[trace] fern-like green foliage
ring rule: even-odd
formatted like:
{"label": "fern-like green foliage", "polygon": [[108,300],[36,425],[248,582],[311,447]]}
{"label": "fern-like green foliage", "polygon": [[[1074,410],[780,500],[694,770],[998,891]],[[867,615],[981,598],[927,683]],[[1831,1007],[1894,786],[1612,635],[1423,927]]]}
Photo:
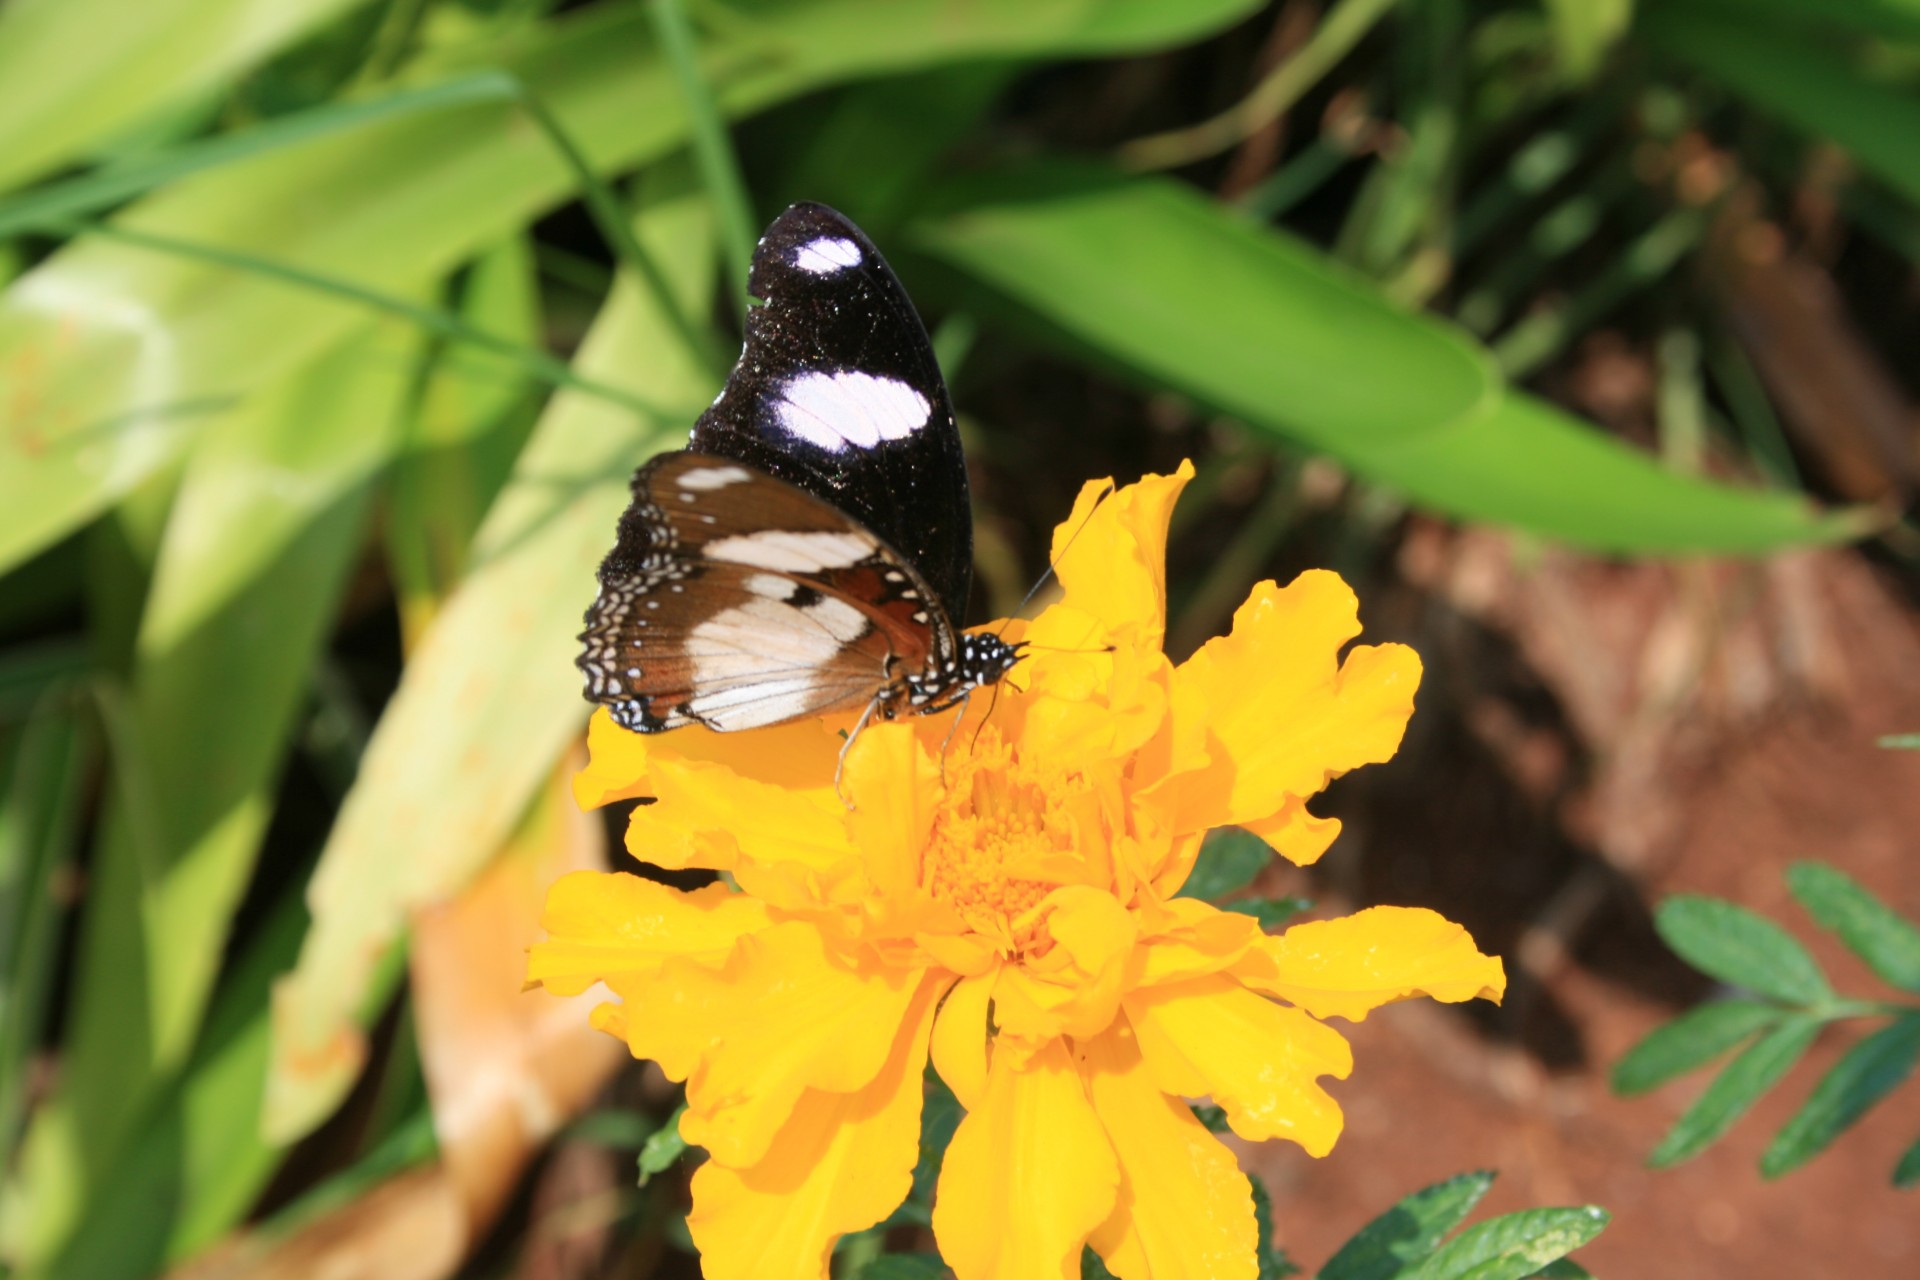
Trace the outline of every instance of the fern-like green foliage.
{"label": "fern-like green foliage", "polygon": [[[1611,1083],[1620,1094],[1642,1093],[1739,1049],[1654,1150],[1649,1163],[1664,1167],[1693,1157],[1719,1139],[1761,1096],[1779,1084],[1827,1026],[1857,1022],[1875,1028],[1827,1071],[1761,1156],[1760,1173],[1771,1179],[1796,1168],[1822,1151],[1911,1075],[1920,1057],[1920,1002],[1847,997],[1835,992],[1811,954],[1783,928],[1728,901],[1684,894],[1663,902],[1656,914],[1656,928],[1671,947],[1691,965],[1737,992],[1698,1007],[1655,1030],[1616,1064]],[[1824,863],[1802,862],[1789,869],[1786,880],[1794,897],[1816,925],[1834,934],[1888,985],[1905,994],[1920,995],[1920,928],[1896,913],[1849,876]],[[1920,1182],[1920,1142],[1913,1144],[1891,1174],[1896,1187]]]}

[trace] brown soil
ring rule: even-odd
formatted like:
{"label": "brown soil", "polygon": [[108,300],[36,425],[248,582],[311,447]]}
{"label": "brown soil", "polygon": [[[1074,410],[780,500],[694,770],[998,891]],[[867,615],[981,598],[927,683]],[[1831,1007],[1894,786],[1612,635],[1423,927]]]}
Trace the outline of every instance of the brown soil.
{"label": "brown soil", "polygon": [[1260,890],[1305,892],[1336,909],[1383,901],[1436,907],[1506,958],[1512,986],[1501,1009],[1398,1005],[1351,1029],[1357,1070],[1334,1089],[1349,1123],[1335,1154],[1318,1162],[1280,1143],[1244,1153],[1275,1193],[1281,1238],[1309,1271],[1377,1210],[1416,1188],[1473,1167],[1502,1174],[1480,1214],[1552,1204],[1600,1203],[1615,1221],[1579,1258],[1605,1278],[1920,1276],[1920,1193],[1891,1190],[1887,1174],[1920,1130],[1920,1085],[1909,1085],[1805,1168],[1768,1183],[1755,1166],[1768,1141],[1859,1031],[1837,1029],[1714,1149],[1675,1170],[1647,1170],[1644,1159],[1713,1073],[1697,1072],[1640,1099],[1613,1097],[1605,1073],[1634,1042],[1711,989],[1667,951],[1651,928],[1650,905],[1681,890],[1725,896],[1780,921],[1809,945],[1843,993],[1886,995],[1869,971],[1799,913],[1782,882],[1787,865],[1811,857],[1834,863],[1910,916],[1920,905],[1920,754],[1878,749],[1878,735],[1920,729],[1920,631],[1913,607],[1857,552],[1812,552],[1761,564],[1615,565],[1516,546],[1500,535],[1421,525],[1404,544],[1392,586],[1364,593],[1369,639],[1403,638],[1420,648],[1428,671],[1413,729],[1398,759],[1339,782],[1330,806],[1349,822],[1341,841],[1313,872],[1277,872]]}

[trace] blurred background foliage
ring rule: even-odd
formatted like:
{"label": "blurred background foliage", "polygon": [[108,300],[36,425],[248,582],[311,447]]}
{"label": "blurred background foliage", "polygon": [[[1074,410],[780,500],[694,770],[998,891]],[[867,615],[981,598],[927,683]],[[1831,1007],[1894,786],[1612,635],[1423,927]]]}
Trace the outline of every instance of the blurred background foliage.
{"label": "blurred background foliage", "polygon": [[578,1008],[518,999],[518,964],[547,880],[607,857],[602,826],[572,813],[564,784],[583,725],[572,640],[636,463],[680,438],[725,374],[756,230],[791,199],[834,203],[882,245],[933,326],[974,464],[980,568],[973,621],[1011,609],[1043,566],[1046,535],[1085,478],[1199,463],[1176,523],[1170,644],[1177,657],[1220,629],[1252,579],[1325,562],[1365,582],[1393,577],[1410,530],[1498,528],[1520,564],[1559,546],[1619,557],[1750,556],[1865,538],[1858,555],[1912,592],[1920,543],[1903,513],[1920,473],[1912,409],[1920,247],[1920,3],[1907,0],[641,0],[7,0],[0,15],[0,1241],[20,1276],[303,1275],[358,1248],[373,1275],[599,1275],[675,1267],[677,1184],[605,1174],[604,1152],[636,1148],[672,1110],[671,1091],[585,1032]]}

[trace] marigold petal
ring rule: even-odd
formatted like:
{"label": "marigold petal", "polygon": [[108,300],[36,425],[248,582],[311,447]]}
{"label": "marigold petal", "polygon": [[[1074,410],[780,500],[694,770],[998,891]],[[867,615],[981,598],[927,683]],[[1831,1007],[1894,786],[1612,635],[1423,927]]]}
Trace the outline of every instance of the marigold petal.
{"label": "marigold petal", "polygon": [[1223,911],[1199,899],[1177,898],[1140,910],[1146,937],[1131,958],[1128,988],[1133,989],[1176,982],[1230,968],[1263,939],[1258,922],[1248,915]]}
{"label": "marigold petal", "polygon": [[654,794],[649,770],[656,761],[701,761],[720,766],[742,777],[792,789],[820,788],[830,776],[841,741],[833,726],[815,717],[745,734],[721,734],[693,725],[666,737],[643,735],[618,726],[604,706],[593,713],[588,730],[589,764],[574,777],[574,796],[582,808],[598,807],[617,800]]}
{"label": "marigold petal", "polygon": [[1117,1012],[1128,960],[1138,935],[1132,915],[1104,890],[1075,885],[1055,890],[1045,899],[1046,927],[1055,945],[1045,955],[1004,970],[995,991],[995,1020],[1001,1034],[1033,1042],[1064,1035],[1092,1035],[1111,1025]]}
{"label": "marigold petal", "polygon": [[1076,1046],[1092,1105],[1117,1155],[1122,1178],[1115,1209],[1089,1241],[1119,1280],[1250,1280],[1258,1274],[1256,1255],[1258,1239],[1250,1187],[1232,1151],[1202,1125],[1187,1106],[1161,1092],[1146,1069],[1132,1031],[1123,1025]]}
{"label": "marigold petal", "polygon": [[1158,649],[1165,624],[1165,555],[1167,528],[1172,508],[1194,472],[1191,461],[1183,461],[1174,475],[1148,475],[1100,500],[1110,482],[1091,482],[1084,486],[1069,517],[1056,528],[1050,555],[1067,604],[1100,618],[1113,631],[1132,627],[1142,643]]}
{"label": "marigold petal", "polygon": [[1315,1081],[1320,1076],[1346,1077],[1352,1066],[1351,1052],[1343,1036],[1297,1009],[1281,1006],[1222,974],[1129,995],[1125,1006],[1147,1064],[1162,1090],[1191,1097],[1210,1095],[1226,1112],[1233,1131],[1251,1142],[1277,1137],[1293,1140],[1317,1157],[1329,1153],[1343,1125],[1338,1105]]}
{"label": "marigold petal", "polygon": [[1017,1068],[1011,1055],[995,1051],[983,1095],[962,1121],[948,1149],[936,1193],[932,1225],[942,1255],[959,1280],[1079,1280],[1081,1249],[1089,1233],[1110,1215],[1117,1192],[1118,1166],[1064,1043],[1056,1041],[1035,1051]]}
{"label": "marigold petal", "polygon": [[809,1088],[841,1093],[862,1089],[885,1065],[923,971],[876,968],[859,971],[827,953],[816,927],[794,920],[742,937],[722,969],[709,971],[683,962],[671,964],[630,998],[627,1032],[636,1055],[655,1059],[670,1078],[688,1080],[688,1108],[680,1129],[687,1140],[707,1147],[716,1161],[741,1168],[757,1163],[803,1092]]}
{"label": "marigold petal", "polygon": [[987,1079],[989,1008],[998,975],[996,971],[963,979],[949,989],[939,1010],[931,1042],[931,1056],[935,1069],[964,1108],[974,1110],[985,1092]]}
{"label": "marigold petal", "polygon": [[826,1280],[831,1250],[838,1236],[879,1223],[906,1197],[917,1158],[924,1067],[938,984],[923,981],[883,1068],[866,1087],[845,1094],[807,1090],[763,1159],[749,1168],[735,1169],[710,1160],[694,1174],[688,1227],[701,1254],[701,1273],[710,1280]]}
{"label": "marigold petal", "polygon": [[1339,818],[1317,816],[1308,811],[1305,800],[1299,797],[1289,797],[1281,809],[1267,818],[1242,820],[1240,826],[1263,839],[1277,852],[1296,865],[1307,866],[1316,862],[1334,842],[1342,828]]}
{"label": "marigold petal", "polygon": [[652,762],[651,776],[658,803],[637,808],[630,819],[626,845],[635,856],[664,867],[708,866],[732,870],[743,889],[778,906],[807,907],[858,887],[860,852],[848,841],[843,804],[828,789],[798,792],[743,777],[723,766],[706,762],[661,759]]}
{"label": "marigold petal", "polygon": [[1337,773],[1390,758],[1402,738],[1422,671],[1418,655],[1401,644],[1354,648],[1341,664],[1338,650],[1359,633],[1356,598],[1336,573],[1309,570],[1284,588],[1262,581],[1236,613],[1230,635],[1210,641],[1176,670],[1176,682],[1200,696],[1175,701],[1180,708],[1203,706],[1212,745],[1205,777],[1182,780],[1193,796],[1183,829],[1262,820],[1281,810],[1290,798],[1314,795]]}
{"label": "marigold petal", "polygon": [[599,980],[625,975],[651,975],[674,956],[702,957],[717,965],[741,936],[769,925],[765,905],[718,884],[687,892],[627,873],[576,871],[560,878],[549,890],[541,921],[549,937],[530,948],[527,979],[558,995],[577,995]]}
{"label": "marigold petal", "polygon": [[920,744],[913,725],[901,722],[868,726],[848,750],[843,788],[855,808],[844,817],[844,828],[851,845],[860,852],[871,888],[886,902],[902,907],[911,899],[919,881],[921,860],[938,802],[938,766]]}
{"label": "marigold petal", "polygon": [[1264,938],[1262,959],[1237,972],[1250,986],[1288,1000],[1319,1018],[1338,1016],[1357,1022],[1382,1005],[1422,994],[1450,1004],[1483,996],[1498,1001],[1504,993],[1505,977],[1501,959],[1481,954],[1465,928],[1428,909],[1379,906],[1343,918],[1298,924],[1276,937]]}

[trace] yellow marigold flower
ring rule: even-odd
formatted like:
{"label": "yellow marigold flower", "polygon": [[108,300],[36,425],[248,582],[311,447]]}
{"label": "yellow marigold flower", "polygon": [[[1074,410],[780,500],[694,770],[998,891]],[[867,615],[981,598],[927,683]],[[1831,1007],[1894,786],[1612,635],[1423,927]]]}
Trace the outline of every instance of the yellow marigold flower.
{"label": "yellow marigold flower", "polygon": [[648,739],[596,716],[577,793],[584,805],[649,794],[630,821],[628,849],[656,866],[724,870],[734,882],[685,893],[627,874],[575,873],[553,886],[529,979],[564,995],[603,981],[623,1002],[599,1007],[594,1021],[688,1087],[682,1135],[711,1153],[694,1177],[690,1227],[709,1280],[821,1279],[835,1239],[883,1220],[909,1192],[928,1057],[966,1109],[939,1179],[932,1226],[959,1280],[1073,1279],[1089,1242],[1123,1280],[1233,1280],[1256,1275],[1254,1207],[1234,1157],[1181,1099],[1211,1097],[1243,1139],[1288,1138],[1317,1156],[1330,1151],[1343,1121],[1320,1079],[1349,1074],[1349,1045],[1323,1018],[1361,1019],[1376,1006],[1420,994],[1449,1002],[1502,995],[1504,972],[1461,929],[1428,910],[1382,907],[1265,936],[1252,918],[1177,896],[1209,828],[1238,823],[1297,864],[1315,861],[1339,830],[1305,805],[1335,774],[1390,757],[1402,737],[1422,668],[1412,650],[1393,644],[1340,650],[1360,632],[1353,592],[1329,571],[1257,586],[1222,636],[1176,667],[1164,656],[1164,545],[1170,509],[1192,472],[1186,466],[1098,498],[1105,486],[1089,485],[1054,538],[1063,599],[1008,635],[1035,643],[988,718],[982,696],[952,739],[947,715],[866,727],[846,755],[843,803],[832,785],[842,726],[809,721],[736,736],[691,729]]}

